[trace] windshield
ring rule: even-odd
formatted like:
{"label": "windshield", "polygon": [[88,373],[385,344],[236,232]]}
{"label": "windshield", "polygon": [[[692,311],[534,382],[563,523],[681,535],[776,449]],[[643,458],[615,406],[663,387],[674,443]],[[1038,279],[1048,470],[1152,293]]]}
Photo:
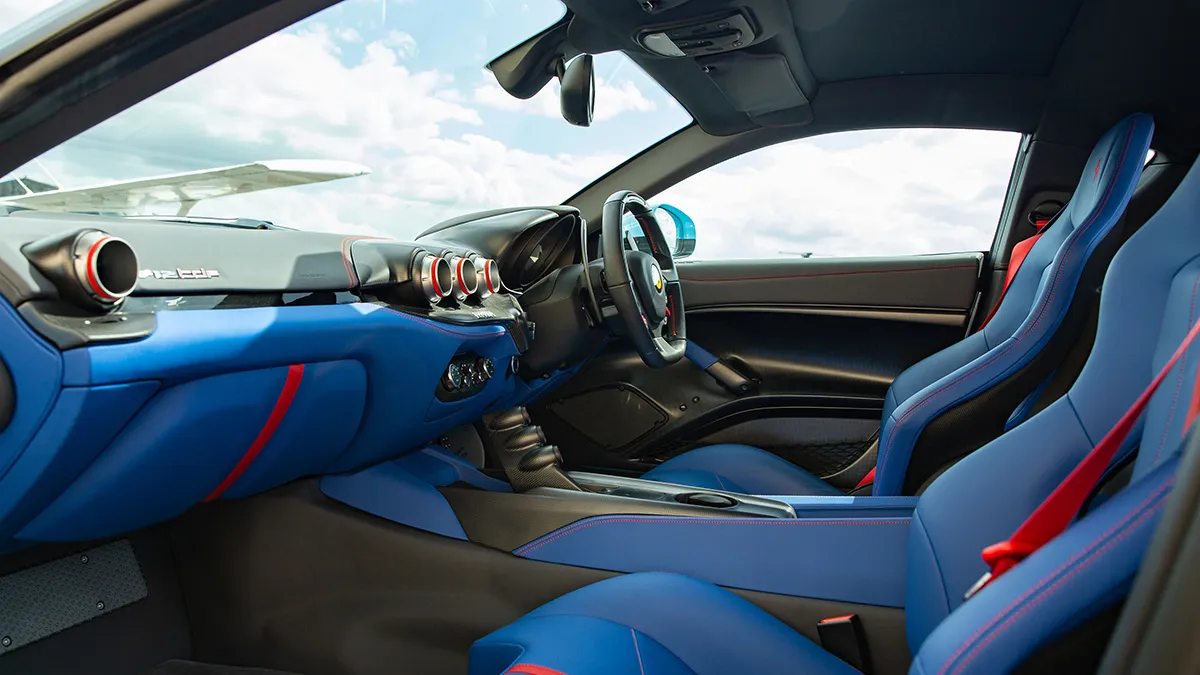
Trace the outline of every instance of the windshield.
{"label": "windshield", "polygon": [[[161,214],[260,219],[293,228],[410,238],[441,219],[466,212],[504,206],[558,203],[624,160],[690,122],[686,111],[621,53],[597,55],[595,120],[591,128],[572,127],[560,117],[555,83],[527,102],[507,95],[484,68],[486,62],[562,17],[560,0],[457,0],[450,2],[391,0],[347,0],[280,33],[269,37],[99,125],[14,172],[0,186],[0,201],[14,197],[30,208],[121,214]],[[134,190],[109,184],[267,161],[252,180],[297,186],[216,197],[237,181],[226,172],[187,179],[173,178]],[[0,30],[58,3],[35,0],[0,0]],[[20,198],[55,188],[93,188],[80,198]],[[168,201],[183,192],[202,199]]]}

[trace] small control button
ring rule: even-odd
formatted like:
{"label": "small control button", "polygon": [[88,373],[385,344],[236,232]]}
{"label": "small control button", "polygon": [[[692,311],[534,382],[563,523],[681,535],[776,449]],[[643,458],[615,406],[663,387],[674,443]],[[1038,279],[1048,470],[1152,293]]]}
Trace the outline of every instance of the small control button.
{"label": "small control button", "polygon": [[736,500],[724,495],[709,493],[689,493],[676,496],[676,500],[686,504],[716,508],[729,508],[737,505]]}

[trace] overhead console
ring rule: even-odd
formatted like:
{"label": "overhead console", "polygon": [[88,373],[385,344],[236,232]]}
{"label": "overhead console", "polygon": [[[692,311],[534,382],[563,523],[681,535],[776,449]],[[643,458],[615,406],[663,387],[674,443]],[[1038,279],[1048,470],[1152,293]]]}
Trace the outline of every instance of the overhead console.
{"label": "overhead console", "polygon": [[[798,8],[787,0],[740,0],[728,3],[670,0],[641,0],[617,4],[607,0],[563,0],[573,13],[560,50],[565,57],[579,52],[593,54],[616,50],[624,52],[675,97],[707,133],[726,136],[759,127],[806,125],[812,121],[811,102],[817,94],[818,84],[795,28]],[[595,108],[602,109],[604,101],[598,98]],[[513,51],[509,60],[515,60],[520,53]]]}
{"label": "overhead console", "polygon": [[648,50],[662,56],[671,57],[692,57],[709,55],[741,48],[752,44],[759,38],[744,13],[737,12],[714,18],[684,21],[644,30],[638,36],[639,43]]}

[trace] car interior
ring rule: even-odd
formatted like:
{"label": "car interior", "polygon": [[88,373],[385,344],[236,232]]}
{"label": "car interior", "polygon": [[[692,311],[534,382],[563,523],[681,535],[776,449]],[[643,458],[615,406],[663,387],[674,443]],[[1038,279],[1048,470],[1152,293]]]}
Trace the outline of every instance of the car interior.
{"label": "car interior", "polygon": [[[486,64],[491,79],[518,100],[557,85],[564,119],[588,127],[597,92],[592,56],[621,51],[677,101],[694,120],[556,205],[514,205],[429,223],[412,241],[261,226],[221,227],[0,205],[0,673],[119,675],[365,675],[409,673],[548,675],[1189,673],[1200,670],[1193,632],[1200,598],[1200,437],[1192,430],[1200,405],[1200,312],[1200,91],[1189,78],[1200,70],[1200,4],[1165,0],[909,0],[563,0],[564,17]],[[760,149],[846,131],[912,128],[980,129],[1021,134],[991,249],[926,255],[692,260],[698,218],[654,198],[701,171]],[[212,64],[337,2],[333,0],[129,0],[75,3],[0,51],[0,160],[6,172]]]}

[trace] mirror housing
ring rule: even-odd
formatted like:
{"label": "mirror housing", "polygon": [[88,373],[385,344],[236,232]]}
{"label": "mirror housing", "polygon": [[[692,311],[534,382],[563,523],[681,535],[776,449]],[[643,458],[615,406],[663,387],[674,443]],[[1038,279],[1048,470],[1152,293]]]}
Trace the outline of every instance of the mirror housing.
{"label": "mirror housing", "polygon": [[593,56],[589,54],[582,54],[567,64],[560,77],[560,104],[562,117],[573,126],[589,127],[593,118],[595,87]]}
{"label": "mirror housing", "polygon": [[659,204],[652,206],[652,215],[659,219],[666,217],[673,221],[675,226],[675,237],[673,254],[674,258],[684,258],[694,253],[696,242],[696,230],[694,222],[690,217],[678,208],[668,204]]}

